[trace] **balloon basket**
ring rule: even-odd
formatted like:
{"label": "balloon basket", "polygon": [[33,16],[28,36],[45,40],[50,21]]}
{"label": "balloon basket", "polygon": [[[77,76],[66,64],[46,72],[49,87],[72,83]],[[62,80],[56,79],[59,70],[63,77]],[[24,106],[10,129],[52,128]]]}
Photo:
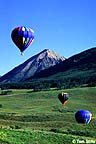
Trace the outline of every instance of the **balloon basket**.
{"label": "balloon basket", "polygon": [[21,56],[24,56],[24,53],[21,52]]}

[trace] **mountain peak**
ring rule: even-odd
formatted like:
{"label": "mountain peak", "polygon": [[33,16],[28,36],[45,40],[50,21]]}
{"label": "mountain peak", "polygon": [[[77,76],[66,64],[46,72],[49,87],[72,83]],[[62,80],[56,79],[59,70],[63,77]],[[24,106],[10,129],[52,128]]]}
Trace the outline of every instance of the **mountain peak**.
{"label": "mountain peak", "polygon": [[16,67],[6,74],[4,75],[0,78],[0,82],[15,82],[24,80],[34,75],[34,74],[39,72],[45,69],[55,65],[59,63],[64,60],[66,59],[64,57],[57,54],[53,51],[49,49],[44,49],[44,50],[37,54],[33,56],[27,60],[23,63]]}
{"label": "mountain peak", "polygon": [[59,59],[63,61],[64,59],[65,61],[65,57],[63,56],[61,56],[52,50],[48,49],[44,49],[41,53],[40,51],[40,54],[38,55],[43,54],[43,56],[47,56],[47,57],[59,60]]}

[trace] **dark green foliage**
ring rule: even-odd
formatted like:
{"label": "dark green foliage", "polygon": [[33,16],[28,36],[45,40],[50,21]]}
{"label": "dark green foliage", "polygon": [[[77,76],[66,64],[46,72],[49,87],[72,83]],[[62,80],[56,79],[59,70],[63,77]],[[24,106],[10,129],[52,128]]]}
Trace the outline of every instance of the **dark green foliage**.
{"label": "dark green foliage", "polygon": [[4,105],[0,104],[0,108],[4,107],[2,106]]}
{"label": "dark green foliage", "polygon": [[13,129],[21,129],[21,126],[17,125],[10,125],[10,128]]}
{"label": "dark green foliage", "polygon": [[0,95],[6,95],[12,93],[12,90],[6,90],[8,89],[4,90],[1,90],[1,91]]}
{"label": "dark green foliage", "polygon": [[68,134],[75,135],[83,136],[88,137],[94,137],[94,132],[93,131],[89,131],[87,130],[86,132],[81,130],[77,130],[69,129],[67,130]]}
{"label": "dark green foliage", "polygon": [[67,131],[66,131],[59,129],[52,129],[49,131],[56,133],[60,133],[70,135],[74,135],[81,136],[90,137],[94,137],[94,132],[92,131],[87,131],[89,130],[85,131],[72,129],[67,129]]}
{"label": "dark green foliage", "polygon": [[[84,71],[72,70],[70,71],[66,71],[64,74],[63,72],[49,77],[47,78],[33,79],[33,80],[29,82],[25,81],[26,82],[9,83],[0,83],[0,87],[2,87],[2,89],[9,89],[7,88],[12,89],[34,89],[34,91],[49,90],[51,88],[56,88],[60,89],[64,88],[62,89],[77,87],[90,86],[88,87],[92,86],[96,86],[96,72],[92,70]],[[4,93],[9,93],[5,91]]]}
{"label": "dark green foliage", "polygon": [[7,95],[7,91],[1,91],[1,95]]}

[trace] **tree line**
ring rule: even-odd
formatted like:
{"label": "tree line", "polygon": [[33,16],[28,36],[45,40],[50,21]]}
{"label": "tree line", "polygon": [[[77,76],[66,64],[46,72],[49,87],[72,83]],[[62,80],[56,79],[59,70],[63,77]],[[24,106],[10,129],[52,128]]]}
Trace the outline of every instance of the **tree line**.
{"label": "tree line", "polygon": [[0,83],[0,88],[3,89],[33,89],[33,91],[48,90],[51,88],[64,89],[76,87],[91,86],[96,86],[96,73],[89,73],[85,72],[87,73],[79,72],[77,75],[77,72],[75,72],[73,73],[61,76],[61,73],[58,77],[57,79],[57,77],[53,77],[44,79],[45,78],[39,79],[32,79],[29,83],[29,81],[20,82],[16,82],[12,83],[14,82],[6,83]]}

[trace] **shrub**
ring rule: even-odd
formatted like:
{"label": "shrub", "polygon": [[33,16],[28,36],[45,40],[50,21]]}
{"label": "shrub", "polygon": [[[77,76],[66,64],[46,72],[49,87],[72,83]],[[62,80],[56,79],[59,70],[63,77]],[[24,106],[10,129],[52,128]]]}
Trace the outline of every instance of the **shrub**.
{"label": "shrub", "polygon": [[2,104],[0,104],[0,108],[2,108]]}

